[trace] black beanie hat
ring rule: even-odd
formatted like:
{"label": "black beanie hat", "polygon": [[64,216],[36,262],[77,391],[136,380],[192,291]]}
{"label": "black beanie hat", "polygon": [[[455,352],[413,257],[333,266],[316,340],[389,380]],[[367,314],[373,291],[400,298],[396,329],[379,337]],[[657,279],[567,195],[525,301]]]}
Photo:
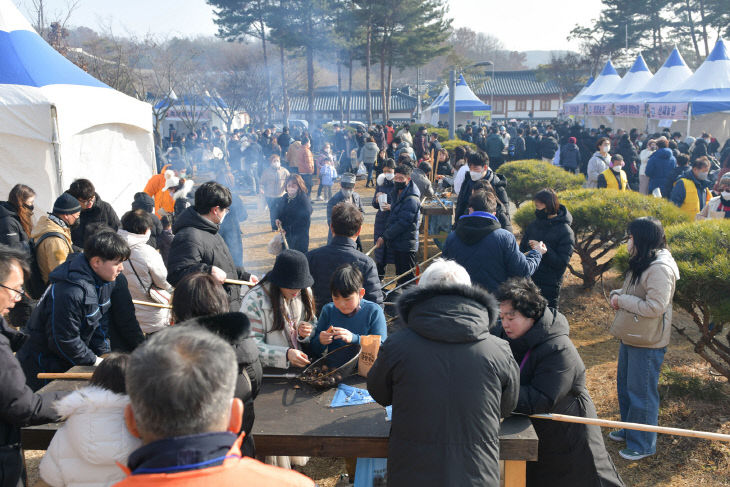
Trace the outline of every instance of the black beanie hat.
{"label": "black beanie hat", "polygon": [[81,207],[79,201],[74,197],[68,193],[64,192],[55,201],[52,213],[58,215],[71,214],[76,213],[81,211]]}
{"label": "black beanie hat", "polygon": [[309,271],[309,266],[305,255],[300,251],[289,249],[285,249],[277,257],[273,268],[266,276],[268,281],[280,288],[293,289],[304,289],[312,286],[314,281]]}

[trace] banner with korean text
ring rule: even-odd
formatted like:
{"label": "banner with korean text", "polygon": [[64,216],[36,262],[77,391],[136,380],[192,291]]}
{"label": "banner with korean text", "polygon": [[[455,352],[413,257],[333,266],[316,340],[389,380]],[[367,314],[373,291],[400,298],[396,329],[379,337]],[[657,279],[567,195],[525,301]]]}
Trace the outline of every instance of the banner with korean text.
{"label": "banner with korean text", "polygon": [[649,106],[649,118],[655,119],[687,120],[689,111],[689,103],[651,103]]}

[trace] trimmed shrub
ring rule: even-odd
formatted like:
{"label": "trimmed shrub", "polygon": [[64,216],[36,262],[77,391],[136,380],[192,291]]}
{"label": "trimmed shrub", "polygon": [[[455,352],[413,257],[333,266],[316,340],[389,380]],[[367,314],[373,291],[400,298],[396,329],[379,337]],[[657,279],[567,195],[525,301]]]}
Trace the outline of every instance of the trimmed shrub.
{"label": "trimmed shrub", "polygon": [[448,151],[452,157],[453,153],[456,147],[463,146],[467,146],[473,150],[477,150],[476,144],[468,142],[458,139],[453,139],[447,140],[441,143],[442,147]]}
{"label": "trimmed shrub", "polygon": [[[558,193],[559,201],[569,210],[573,217],[572,228],[575,234],[576,245],[575,252],[580,256],[581,270],[575,268],[570,263],[568,267],[571,273],[582,280],[584,288],[589,289],[593,287],[602,273],[612,265],[612,258],[608,255],[626,241],[628,224],[636,218],[647,216],[653,216],[660,220],[665,227],[689,221],[689,217],[673,204],[662,198],[642,195],[636,192],[601,189],[580,189]],[[525,205],[516,212],[512,220],[524,229],[534,218],[534,205],[530,203]]]}
{"label": "trimmed shrub", "polygon": [[[688,336],[684,329],[673,325],[676,330],[694,345],[694,350],[724,376],[730,378],[730,220],[707,220],[676,225],[665,229],[669,248],[679,268],[680,278],[676,284],[674,303],[689,313],[700,332],[698,340]],[[624,245],[615,256],[615,267],[624,273],[628,270],[628,253]]]}
{"label": "trimmed shrub", "polygon": [[523,160],[509,162],[499,167],[498,173],[505,176],[507,180],[506,192],[515,205],[519,207],[524,201],[530,201],[535,194],[545,188],[551,188],[557,192],[581,188],[585,181],[585,177],[581,174],[573,174],[547,162],[536,160]]}

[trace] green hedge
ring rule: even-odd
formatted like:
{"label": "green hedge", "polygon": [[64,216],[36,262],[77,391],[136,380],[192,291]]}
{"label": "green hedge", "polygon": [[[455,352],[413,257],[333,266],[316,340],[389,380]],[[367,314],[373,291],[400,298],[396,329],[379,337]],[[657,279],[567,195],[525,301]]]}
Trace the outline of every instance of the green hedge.
{"label": "green hedge", "polygon": [[[699,338],[693,338],[687,335],[682,328],[678,330],[695,346],[695,351],[704,358],[718,371],[730,379],[730,338],[728,334],[730,323],[730,219],[684,223],[666,228],[667,244],[680,271],[680,278],[676,283],[674,303],[689,313],[700,332]],[[624,273],[628,270],[628,253],[624,245],[615,255],[615,267]]]}
{"label": "green hedge", "polygon": [[[581,189],[561,192],[558,196],[561,204],[565,205],[573,218],[572,228],[575,234],[576,244],[575,252],[580,256],[581,270],[569,265],[570,272],[581,279],[585,288],[592,288],[602,273],[612,265],[611,252],[619,247],[627,238],[626,231],[630,222],[639,217],[653,216],[659,219],[665,227],[689,221],[689,217],[673,204],[662,198],[642,195],[636,192],[601,189]],[[516,212],[513,219],[521,228],[525,228],[534,218],[534,205],[530,202]]]}
{"label": "green hedge", "polygon": [[452,139],[450,140],[446,140],[441,143],[442,147],[448,151],[453,157],[453,152],[456,147],[463,146],[467,146],[473,150],[477,150],[476,144],[468,142],[458,139]]}
{"label": "green hedge", "polygon": [[536,193],[545,188],[551,188],[557,192],[572,189],[578,189],[585,183],[585,177],[581,174],[574,174],[566,171],[545,161],[533,160],[514,161],[504,164],[498,169],[498,173],[504,176],[507,180],[506,190],[511,200],[519,207],[523,202],[531,200]]}

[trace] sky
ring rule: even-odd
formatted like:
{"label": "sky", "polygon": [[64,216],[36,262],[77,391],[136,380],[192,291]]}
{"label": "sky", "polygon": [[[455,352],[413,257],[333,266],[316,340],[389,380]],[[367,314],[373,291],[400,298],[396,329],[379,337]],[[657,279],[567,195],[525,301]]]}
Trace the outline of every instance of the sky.
{"label": "sky", "polygon": [[[500,39],[508,50],[540,50],[577,49],[578,45],[565,39],[576,23],[587,24],[598,16],[601,9],[601,0],[563,0],[559,2],[551,2],[543,0],[519,0],[519,8],[516,0],[449,0],[450,14],[454,19],[454,27],[468,27],[476,31],[489,33]],[[78,6],[71,16],[70,24],[87,26],[97,30],[102,26],[112,25],[116,34],[129,34],[144,36],[149,33],[165,36],[179,36],[214,35],[217,29],[213,21],[212,8],[202,0],[79,0]],[[52,17],[65,12],[69,0],[44,0]],[[32,0],[12,0],[27,17]]]}

